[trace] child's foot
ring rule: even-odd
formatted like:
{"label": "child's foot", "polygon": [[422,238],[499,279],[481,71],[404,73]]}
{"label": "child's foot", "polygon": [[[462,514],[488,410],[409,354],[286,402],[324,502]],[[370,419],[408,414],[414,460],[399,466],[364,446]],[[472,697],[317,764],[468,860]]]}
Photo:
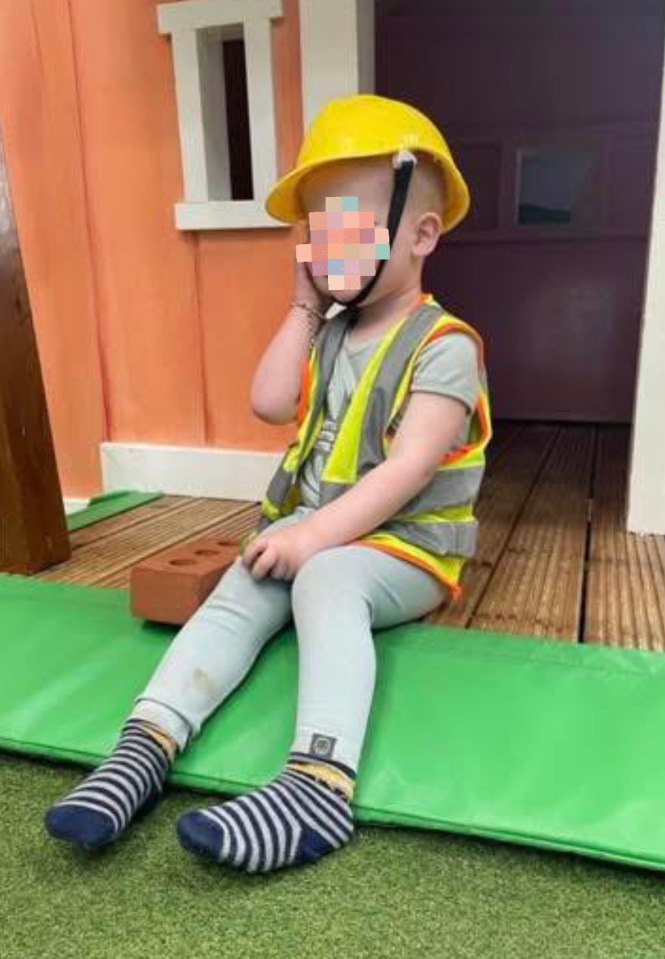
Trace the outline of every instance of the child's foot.
{"label": "child's foot", "polygon": [[324,855],[345,846],[353,836],[354,826],[350,805],[354,773],[345,766],[346,775],[335,763],[325,763],[303,754],[292,754],[282,774],[269,785],[236,800],[185,814],[178,819],[178,838],[185,848],[195,853],[250,873],[267,872],[290,866],[316,861]]}
{"label": "child's foot", "polygon": [[51,807],[47,812],[44,820],[46,829],[52,837],[76,844],[86,849],[97,849],[115,840],[139,812],[147,812],[158,801],[177,747],[165,735],[137,719],[130,719],[124,725],[117,745],[109,757],[63,800]]}

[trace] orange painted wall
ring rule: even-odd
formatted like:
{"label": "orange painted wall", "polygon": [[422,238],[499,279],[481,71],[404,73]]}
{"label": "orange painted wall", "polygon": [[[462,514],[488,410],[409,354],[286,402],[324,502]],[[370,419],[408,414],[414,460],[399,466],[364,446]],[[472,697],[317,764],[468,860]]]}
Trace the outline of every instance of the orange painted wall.
{"label": "orange painted wall", "polygon": [[[183,195],[170,41],[158,34],[154,0],[0,0],[0,117],[63,491],[66,496],[90,496],[102,489],[98,445],[105,440],[278,451],[292,436],[292,427],[269,427],[252,416],[248,397],[252,371],[287,308],[291,292],[294,234],[290,229],[181,233],[174,226],[173,203]],[[293,163],[302,134],[297,0],[283,0],[285,17],[273,25],[279,170],[284,171]]]}

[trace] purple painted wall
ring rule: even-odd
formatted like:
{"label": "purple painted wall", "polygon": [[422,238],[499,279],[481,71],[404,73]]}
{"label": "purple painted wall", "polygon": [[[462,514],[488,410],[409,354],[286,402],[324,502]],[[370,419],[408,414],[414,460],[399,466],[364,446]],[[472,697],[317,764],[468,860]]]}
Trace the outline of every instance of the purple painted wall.
{"label": "purple painted wall", "polygon": [[[441,244],[427,265],[427,286],[449,308],[475,324],[486,340],[495,415],[503,417],[628,422],[632,416],[662,64],[662,17],[650,0],[633,0],[632,6],[609,0],[602,5],[557,3],[557,11],[582,9],[602,11],[585,15],[546,12],[555,8],[551,1],[532,0],[527,8],[516,0],[488,3],[483,0],[412,0],[377,4],[377,93],[400,98],[422,109],[443,128],[471,185],[476,203],[468,225]],[[576,230],[568,226],[526,227],[515,225],[515,147],[551,140],[587,139],[598,148],[599,168],[592,199],[593,221]],[[495,16],[496,9],[531,11]]]}

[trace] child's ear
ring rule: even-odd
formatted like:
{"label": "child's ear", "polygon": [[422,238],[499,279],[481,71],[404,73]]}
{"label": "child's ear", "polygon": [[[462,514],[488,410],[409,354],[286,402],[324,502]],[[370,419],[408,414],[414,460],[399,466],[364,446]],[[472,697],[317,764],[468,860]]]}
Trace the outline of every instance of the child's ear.
{"label": "child's ear", "polygon": [[442,222],[440,217],[434,212],[427,212],[419,217],[416,225],[415,240],[413,250],[413,254],[418,257],[426,257],[434,250],[438,242],[442,229]]}

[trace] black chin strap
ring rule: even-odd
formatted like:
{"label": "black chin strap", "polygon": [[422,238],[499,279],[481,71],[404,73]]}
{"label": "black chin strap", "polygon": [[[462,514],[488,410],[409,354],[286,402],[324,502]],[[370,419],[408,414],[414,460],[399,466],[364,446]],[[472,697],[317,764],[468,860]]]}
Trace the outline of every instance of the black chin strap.
{"label": "black chin strap", "polygon": [[[403,212],[415,163],[413,159],[398,159],[395,166],[393,185],[387,224],[390,246],[392,247],[397,233]],[[361,289],[355,297],[347,301],[340,300],[330,292],[331,299],[355,313],[359,304],[363,302],[377,283],[386,264],[387,260],[380,260],[376,272],[367,285]],[[311,264],[306,264],[307,268],[311,273]]]}

